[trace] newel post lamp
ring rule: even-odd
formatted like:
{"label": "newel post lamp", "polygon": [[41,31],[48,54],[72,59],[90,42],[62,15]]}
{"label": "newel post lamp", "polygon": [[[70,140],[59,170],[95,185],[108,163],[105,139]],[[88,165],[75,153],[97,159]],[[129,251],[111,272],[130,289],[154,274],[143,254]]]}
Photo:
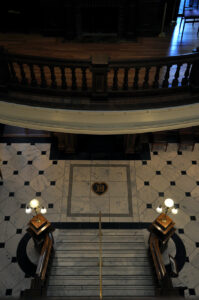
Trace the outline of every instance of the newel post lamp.
{"label": "newel post lamp", "polygon": [[159,205],[156,209],[156,211],[160,214],[149,227],[150,235],[153,234],[157,236],[158,238],[161,251],[163,251],[165,248],[167,244],[170,237],[174,234],[176,230],[174,226],[175,224],[172,219],[168,216],[168,213],[177,214],[178,210],[175,206],[174,201],[170,198],[165,199],[165,200],[163,205]]}
{"label": "newel post lamp", "polygon": [[33,212],[35,213],[35,214],[29,222],[27,231],[29,232],[33,239],[36,247],[39,251],[41,248],[45,239],[46,234],[53,231],[54,230],[52,227],[50,222],[43,216],[47,211],[47,210],[44,206],[40,206],[40,203],[38,199],[32,199],[29,203],[25,210],[26,213],[29,214]]}
{"label": "newel post lamp", "polygon": [[167,215],[170,211],[172,214],[176,214],[178,213],[178,209],[175,206],[173,199],[169,198],[165,199],[163,207],[162,205],[159,205],[156,209],[157,212],[162,214],[162,222],[167,222]]}
{"label": "newel post lamp", "polygon": [[43,205],[41,208],[40,203],[38,199],[33,199],[28,203],[30,204],[26,207],[25,211],[27,215],[28,214],[32,213],[33,210],[35,214],[36,217],[37,215],[38,219],[37,217],[38,222],[40,222],[39,215],[39,213],[44,214],[48,211],[47,210]]}

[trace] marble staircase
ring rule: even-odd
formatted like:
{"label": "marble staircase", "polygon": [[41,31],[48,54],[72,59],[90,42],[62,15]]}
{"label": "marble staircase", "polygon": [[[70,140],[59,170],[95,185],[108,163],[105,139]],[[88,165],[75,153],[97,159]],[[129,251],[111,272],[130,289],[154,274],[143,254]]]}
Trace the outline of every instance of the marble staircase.
{"label": "marble staircase", "polygon": [[[116,230],[104,229],[102,239],[103,273],[103,298],[110,297],[146,297],[155,295],[155,285],[153,279],[153,275],[148,256],[147,246],[145,245],[144,236],[141,230]],[[74,230],[70,230],[59,230],[59,232],[55,246],[55,253],[49,275],[47,296],[56,297],[99,297],[99,241],[98,230]]]}

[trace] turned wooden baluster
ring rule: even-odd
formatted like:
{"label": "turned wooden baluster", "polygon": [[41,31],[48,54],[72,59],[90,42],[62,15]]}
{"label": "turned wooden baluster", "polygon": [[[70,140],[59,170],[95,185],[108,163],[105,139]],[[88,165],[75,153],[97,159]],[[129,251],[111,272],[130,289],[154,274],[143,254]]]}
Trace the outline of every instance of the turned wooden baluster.
{"label": "turned wooden baluster", "polygon": [[33,64],[29,64],[29,66],[31,77],[31,86],[34,86],[32,87],[37,86],[37,82],[34,71]]}
{"label": "turned wooden baluster", "polygon": [[67,81],[65,73],[65,66],[60,66],[61,74],[61,88],[63,89],[67,89]]}
{"label": "turned wooden baluster", "polygon": [[184,74],[184,78],[182,80],[182,86],[187,86],[188,84],[188,79],[190,71],[191,64],[192,63],[188,62],[185,73]]}
{"label": "turned wooden baluster", "polygon": [[140,68],[138,67],[135,68],[135,73],[133,87],[134,89],[138,89],[139,74],[139,72]]}
{"label": "turned wooden baluster", "polygon": [[29,84],[28,83],[24,70],[24,67],[22,63],[21,62],[17,63],[19,64],[21,77],[21,84],[25,85]]}
{"label": "turned wooden baluster", "polygon": [[53,89],[57,88],[56,78],[54,70],[54,66],[53,65],[49,65],[51,66],[48,68],[50,68],[51,76],[51,86]]}
{"label": "turned wooden baluster", "polygon": [[43,88],[46,88],[47,87],[46,78],[45,80],[44,66],[43,65],[39,65],[41,76],[41,85],[39,85]]}
{"label": "turned wooden baluster", "polygon": [[118,72],[119,68],[115,67],[117,68],[114,68],[114,72],[113,83],[112,90],[118,90]]}
{"label": "turned wooden baluster", "polygon": [[11,79],[12,83],[18,83],[19,81],[16,74],[14,66],[13,67],[13,62],[9,62],[9,64],[11,75]]}
{"label": "turned wooden baluster", "polygon": [[146,67],[145,70],[145,75],[143,84],[143,88],[146,89],[149,87],[149,82],[148,84],[149,79],[149,75],[150,67]]}
{"label": "turned wooden baluster", "polygon": [[156,69],[155,77],[154,80],[153,84],[153,88],[159,88],[159,78],[161,66],[157,66]]}
{"label": "turned wooden baluster", "polygon": [[180,70],[182,63],[179,63],[177,66],[176,73],[175,71],[175,76],[172,82],[172,87],[174,87],[178,86],[179,81],[178,81]]}
{"label": "turned wooden baluster", "polygon": [[87,85],[86,70],[87,68],[86,67],[82,67],[82,90],[87,90]]}
{"label": "turned wooden baluster", "polygon": [[164,88],[168,88],[169,82],[170,71],[171,65],[167,65],[166,68],[167,68],[164,80],[162,86]]}
{"label": "turned wooden baluster", "polygon": [[72,90],[76,90],[77,88],[76,80],[75,67],[71,67],[72,75]]}
{"label": "turned wooden baluster", "polygon": [[125,68],[124,78],[123,85],[123,90],[128,90],[128,76],[129,68]]}

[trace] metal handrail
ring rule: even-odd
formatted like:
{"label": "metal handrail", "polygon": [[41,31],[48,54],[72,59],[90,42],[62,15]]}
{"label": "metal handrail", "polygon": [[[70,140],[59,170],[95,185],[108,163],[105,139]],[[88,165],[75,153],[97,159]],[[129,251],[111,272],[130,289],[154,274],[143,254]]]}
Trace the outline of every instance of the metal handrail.
{"label": "metal handrail", "polygon": [[101,223],[101,211],[99,211],[99,286],[100,290],[99,295],[100,300],[102,300],[102,273],[102,268],[103,264],[102,259],[102,238]]}

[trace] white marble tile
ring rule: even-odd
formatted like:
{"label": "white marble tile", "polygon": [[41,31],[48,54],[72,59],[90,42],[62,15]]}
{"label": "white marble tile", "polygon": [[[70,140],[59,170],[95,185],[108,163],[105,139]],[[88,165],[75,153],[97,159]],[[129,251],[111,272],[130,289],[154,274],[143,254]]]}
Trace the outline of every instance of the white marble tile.
{"label": "white marble tile", "polygon": [[[60,204],[61,202],[61,200],[62,194],[60,190],[53,186],[49,186],[49,187],[45,189],[42,193],[42,198],[48,203]],[[54,207],[55,209],[55,204]]]}
{"label": "white marble tile", "polygon": [[86,197],[84,196],[88,197],[90,194],[91,190],[91,186],[90,182],[86,181],[88,182],[84,181],[86,182],[73,182],[72,189],[72,197],[82,197],[80,196]]}
{"label": "white marble tile", "polygon": [[129,207],[128,198],[126,197],[122,198],[124,197],[110,197],[110,213],[113,214],[129,214]]}
{"label": "white marble tile", "polygon": [[9,178],[4,180],[3,182],[3,186],[10,192],[15,192],[21,188],[23,185],[24,187],[24,180],[18,176],[12,175],[14,176],[10,176]]}
{"label": "white marble tile", "polygon": [[163,176],[159,175],[160,176],[156,176],[150,180],[150,186],[154,188],[155,190],[164,192],[170,185],[169,181],[167,180],[169,179],[165,179]]}
{"label": "white marble tile", "polygon": [[183,268],[180,272],[179,275],[180,279],[184,285],[184,286],[188,286],[190,288],[194,288],[198,282],[198,270],[195,266],[194,268],[190,263],[185,263],[184,267]]}
{"label": "white marble tile", "polygon": [[[1,271],[7,266],[11,263],[11,256],[9,252],[4,248],[0,248],[0,258],[1,256],[0,271]],[[0,281],[1,283],[1,279]]]}
{"label": "white marble tile", "polygon": [[184,176],[180,176],[177,180],[176,178],[176,183],[177,187],[178,187],[185,192],[191,192],[196,186],[196,181],[192,178],[186,175],[182,175]]}
{"label": "white marble tile", "polygon": [[138,198],[139,198],[146,203],[152,203],[157,199],[158,195],[157,191],[152,187],[150,186],[145,186],[139,190],[137,194]]}
{"label": "white marble tile", "polygon": [[48,167],[45,171],[45,177],[50,181],[55,181],[64,176],[64,169],[59,167],[58,165],[52,165]]}
{"label": "white marble tile", "polygon": [[74,197],[73,196],[71,203],[71,210],[72,214],[78,213],[79,214],[89,214],[90,212],[90,200],[89,198],[84,196],[80,197],[76,197],[78,196]]}
{"label": "white marble tile", "polygon": [[187,173],[188,175],[196,180],[198,180],[199,178],[199,165],[192,165],[187,169]]}
{"label": "white marble tile", "polygon": [[21,178],[25,181],[29,181],[31,180],[38,175],[38,170],[32,165],[27,165],[22,169],[20,170],[19,174]]}
{"label": "white marble tile", "polygon": [[175,203],[180,203],[185,197],[185,192],[180,189],[176,186],[169,186],[164,192],[164,199],[169,198],[175,199],[174,200]]}
{"label": "white marble tile", "polygon": [[185,199],[181,201],[180,205],[180,209],[184,211],[186,214],[190,215],[194,215],[198,213],[199,213],[199,203],[198,198],[189,197],[191,198],[187,201],[187,198],[185,198]]}
{"label": "white marble tile", "polygon": [[185,246],[187,256],[191,255],[195,249],[195,242],[190,239],[187,235],[183,234],[181,235],[180,236],[180,237],[182,240]]}
{"label": "white marble tile", "polygon": [[8,288],[6,289],[11,289],[15,286],[21,281],[24,279],[24,275],[23,271],[19,268],[18,264],[10,264],[0,272],[0,274],[1,282]]}
{"label": "white marble tile", "polygon": [[39,157],[40,157],[41,153],[41,151],[35,146],[31,145],[31,147],[28,147],[24,150],[23,150],[22,154],[23,152],[23,156],[26,160],[27,161],[32,161]]}
{"label": "white marble tile", "polygon": [[4,165],[0,165],[1,166],[1,170],[3,177],[3,181],[7,179],[8,178],[13,175],[13,170],[15,170],[11,167],[13,166]]}
{"label": "white marble tile", "polygon": [[153,169],[146,165],[144,165],[142,166],[137,168],[136,166],[136,176],[140,177],[139,178],[144,180],[145,181],[150,181],[155,175],[153,171]]}
{"label": "white marble tile", "polygon": [[112,182],[108,182],[108,192],[106,193],[109,193],[110,197],[127,197],[128,195],[128,189],[127,182],[116,182],[118,183]]}
{"label": "white marble tile", "polygon": [[37,192],[41,192],[48,187],[49,187],[50,184],[48,179],[43,175],[39,175],[35,177],[30,181],[30,185],[32,188],[33,189]]}
{"label": "white marble tile", "polygon": [[110,213],[110,205],[109,196],[108,198],[105,194],[104,196],[104,198],[102,194],[102,196],[98,196],[92,197],[90,199],[90,213],[93,214],[97,214],[101,211],[103,213]]}
{"label": "white marble tile", "polygon": [[6,241],[5,246],[5,247],[7,251],[11,257],[16,257],[17,255],[17,253],[16,253],[19,242],[21,240],[22,236],[21,234],[16,234],[14,235]]}
{"label": "white marble tile", "polygon": [[43,170],[47,169],[51,164],[52,166],[52,161],[51,161],[47,158],[45,157],[47,156],[41,156],[37,157],[34,161],[33,159],[33,165],[39,170]]}
{"label": "white marble tile", "polygon": [[199,248],[196,248],[189,257],[189,260],[192,265],[193,266],[199,269]]}
{"label": "white marble tile", "polygon": [[1,186],[0,187],[0,203],[7,199],[9,196],[9,192],[3,185]]}
{"label": "white marble tile", "polygon": [[109,179],[109,166],[105,167],[98,165],[100,166],[91,166],[91,181],[108,181]]}
{"label": "white marble tile", "polygon": [[14,156],[9,160],[8,165],[9,166],[14,169],[16,170],[20,170],[26,166],[27,162],[24,156],[22,155],[18,155]]}
{"label": "white marble tile", "polygon": [[31,199],[35,198],[35,190],[33,189],[29,186],[22,186],[20,189],[15,192],[15,197],[19,203],[24,203],[28,204],[29,203]]}
{"label": "white marble tile", "polygon": [[13,197],[8,197],[7,199],[0,203],[0,209],[3,215],[4,214],[6,216],[11,216],[18,208],[19,210],[20,205],[18,201]]}
{"label": "white marble tile", "polygon": [[197,221],[190,221],[189,223],[185,225],[184,230],[185,234],[191,239],[196,242],[199,242],[199,233],[198,235],[199,222]]}
{"label": "white marble tile", "polygon": [[161,171],[162,176],[166,179],[170,181],[174,181],[181,176],[181,172],[178,169],[171,165],[167,165],[163,167]]}
{"label": "white marble tile", "polygon": [[191,165],[192,164],[190,159],[188,159],[187,160],[186,155],[177,155],[176,158],[175,158],[172,160],[172,164],[180,170],[184,170],[188,169]]}
{"label": "white marble tile", "polygon": [[91,177],[91,168],[92,167],[84,165],[86,166],[73,167],[73,181],[90,181]]}
{"label": "white marble tile", "polygon": [[121,182],[125,181],[126,183],[127,179],[127,173],[125,165],[124,167],[120,167],[114,166],[116,167],[109,167],[109,181],[116,182]]}

